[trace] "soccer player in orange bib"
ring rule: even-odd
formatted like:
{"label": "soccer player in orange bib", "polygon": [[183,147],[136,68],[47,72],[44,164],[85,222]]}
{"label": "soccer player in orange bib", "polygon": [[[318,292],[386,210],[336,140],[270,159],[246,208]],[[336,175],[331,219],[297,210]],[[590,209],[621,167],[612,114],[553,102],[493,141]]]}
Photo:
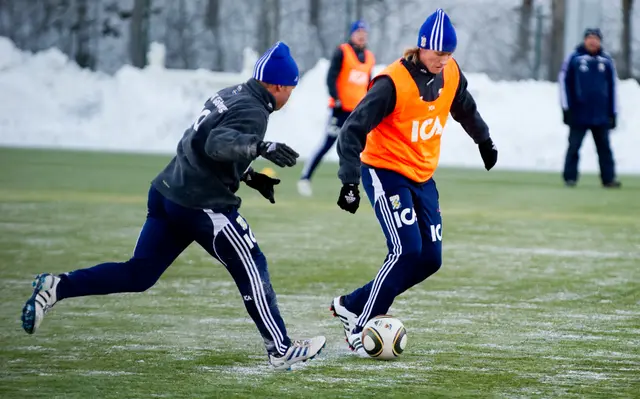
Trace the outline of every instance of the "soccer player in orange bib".
{"label": "soccer player in orange bib", "polygon": [[311,179],[315,171],[327,153],[333,146],[337,139],[338,134],[344,123],[357,104],[365,95],[372,76],[375,63],[375,55],[367,48],[368,32],[368,26],[362,19],[352,23],[349,41],[338,46],[333,55],[327,75],[327,85],[330,97],[329,101],[330,115],[327,123],[325,137],[320,146],[313,152],[303,168],[302,173],[297,185],[299,194],[307,197],[312,195]]}
{"label": "soccer player in orange bib", "polygon": [[497,150],[490,136],[489,129],[478,112],[473,98],[467,90],[467,82],[458,65],[452,57],[457,41],[455,30],[448,16],[441,8],[426,19],[419,32],[417,47],[407,50],[403,57],[391,64],[371,81],[367,93],[344,124],[338,138],[339,176],[343,184],[338,201],[340,208],[355,214],[360,202],[359,183],[360,179],[386,237],[388,254],[381,268],[373,280],[349,294],[337,297],[332,301],[331,309],[342,322],[350,349],[362,356],[366,356],[361,340],[362,327],[373,317],[387,313],[395,298],[411,287],[421,282],[438,270],[442,262],[442,225],[436,185],[432,177],[439,161],[441,138],[450,113],[476,143],[486,169],[490,170],[497,162]]}

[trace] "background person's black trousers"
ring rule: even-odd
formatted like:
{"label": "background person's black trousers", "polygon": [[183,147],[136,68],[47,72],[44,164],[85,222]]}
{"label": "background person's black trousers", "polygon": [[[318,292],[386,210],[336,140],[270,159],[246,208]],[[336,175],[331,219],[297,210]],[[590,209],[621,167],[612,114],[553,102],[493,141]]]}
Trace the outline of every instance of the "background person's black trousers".
{"label": "background person's black trousers", "polygon": [[582,127],[575,126],[570,128],[569,139],[569,145],[567,150],[563,175],[565,182],[577,182],[579,174],[578,170],[579,156],[579,152],[587,130],[591,130],[598,155],[600,170],[600,176],[603,184],[608,184],[614,182],[615,178],[615,167],[609,139],[609,128],[604,126]]}

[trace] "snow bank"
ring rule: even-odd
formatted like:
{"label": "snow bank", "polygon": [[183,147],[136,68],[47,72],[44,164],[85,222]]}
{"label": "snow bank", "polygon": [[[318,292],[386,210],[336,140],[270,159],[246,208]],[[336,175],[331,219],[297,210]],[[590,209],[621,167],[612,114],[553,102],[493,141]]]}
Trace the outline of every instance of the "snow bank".
{"label": "snow bank", "polygon": [[[183,131],[199,113],[205,99],[220,88],[239,83],[249,77],[256,55],[248,50],[243,73],[215,73],[204,70],[188,71],[163,69],[162,64],[162,47],[153,47],[152,65],[142,70],[125,66],[113,76],[80,69],[56,48],[34,54],[18,51],[10,41],[0,37],[0,145],[75,148],[171,153]],[[491,81],[485,75],[468,73],[469,86],[500,150],[498,169],[561,170],[566,146],[567,127],[563,126],[556,83],[534,81],[506,82]],[[269,139],[286,141],[306,158],[321,141],[328,113],[325,80],[328,62],[321,59],[315,67],[304,75],[286,107],[272,116],[267,135]],[[634,111],[640,103],[640,87],[634,80],[619,83],[620,114],[617,129],[610,138],[620,173],[640,173],[640,112]],[[450,119],[443,136],[441,165],[482,167],[476,147],[459,125]],[[587,139],[582,152],[582,171],[597,171],[598,167],[593,140]],[[327,157],[333,160],[337,159],[334,148]]]}

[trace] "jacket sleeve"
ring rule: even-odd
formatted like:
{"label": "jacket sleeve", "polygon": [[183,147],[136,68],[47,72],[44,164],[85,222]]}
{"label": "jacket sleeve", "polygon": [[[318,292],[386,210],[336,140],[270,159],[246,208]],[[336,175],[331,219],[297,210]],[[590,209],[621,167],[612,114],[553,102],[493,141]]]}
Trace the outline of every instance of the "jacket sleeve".
{"label": "jacket sleeve", "polygon": [[205,152],[212,160],[222,162],[253,161],[257,156],[257,146],[263,136],[267,126],[267,119],[263,112],[256,109],[244,109],[239,108],[227,112],[222,122],[214,127],[211,127],[217,114],[215,110],[204,118],[204,120],[198,125],[198,130],[204,129],[208,133],[204,147]]}
{"label": "jacket sleeve", "polygon": [[573,60],[575,53],[572,53],[565,59],[561,67],[558,77],[558,82],[560,94],[561,106],[564,111],[570,111],[573,100],[574,78],[573,76],[574,72],[573,64]]}
{"label": "jacket sleeve", "polygon": [[394,83],[389,76],[377,76],[374,80],[370,89],[352,112],[345,122],[338,137],[337,148],[339,159],[339,170],[338,175],[343,184],[358,184],[360,179],[360,154],[364,149],[368,133],[376,127],[387,116],[393,112],[396,102],[396,92]]}
{"label": "jacket sleeve", "polygon": [[450,110],[452,116],[463,128],[477,145],[487,140],[490,136],[488,127],[478,111],[475,100],[467,89],[468,81],[460,69],[460,78],[458,88]]}
{"label": "jacket sleeve", "polygon": [[338,99],[337,83],[337,79],[341,70],[342,66],[343,58],[343,52],[341,48],[337,47],[332,57],[327,75],[327,79],[326,81],[329,93],[330,96],[334,99]]}
{"label": "jacket sleeve", "polygon": [[617,114],[617,105],[616,101],[617,89],[617,74],[615,65],[615,61],[610,57],[608,57],[610,62],[610,72],[609,77],[610,81],[608,86],[609,88],[609,116],[614,118]]}

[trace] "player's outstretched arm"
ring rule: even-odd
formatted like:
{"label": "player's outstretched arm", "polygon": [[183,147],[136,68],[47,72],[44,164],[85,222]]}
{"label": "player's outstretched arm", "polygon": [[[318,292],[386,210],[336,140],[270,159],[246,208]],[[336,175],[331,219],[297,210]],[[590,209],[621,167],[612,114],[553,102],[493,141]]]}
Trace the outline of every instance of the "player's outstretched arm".
{"label": "player's outstretched arm", "polygon": [[476,103],[471,93],[467,89],[468,81],[460,69],[460,79],[457,92],[451,107],[451,115],[463,128],[476,144],[480,144],[490,138],[489,129],[485,122],[478,111]]}
{"label": "player's outstretched arm", "polygon": [[262,112],[250,109],[238,110],[233,114],[229,113],[224,121],[209,131],[205,145],[205,153],[215,161],[227,162],[246,161],[252,161],[261,156],[281,167],[290,167],[295,165],[299,154],[285,144],[261,140],[267,128],[267,116]]}
{"label": "player's outstretched arm", "polygon": [[498,154],[497,149],[490,136],[489,129],[486,123],[478,112],[476,103],[472,95],[467,89],[467,80],[460,69],[460,79],[458,89],[450,110],[452,116],[463,128],[478,146],[485,168],[489,171],[497,162],[497,158]]}
{"label": "player's outstretched arm", "polygon": [[[267,127],[267,116],[258,109],[238,109],[226,114],[224,120],[209,130],[205,144],[205,151],[207,155],[215,161],[225,162],[251,161],[257,158],[258,154],[258,147],[261,140]],[[200,129],[207,129],[209,115],[201,124]]]}

